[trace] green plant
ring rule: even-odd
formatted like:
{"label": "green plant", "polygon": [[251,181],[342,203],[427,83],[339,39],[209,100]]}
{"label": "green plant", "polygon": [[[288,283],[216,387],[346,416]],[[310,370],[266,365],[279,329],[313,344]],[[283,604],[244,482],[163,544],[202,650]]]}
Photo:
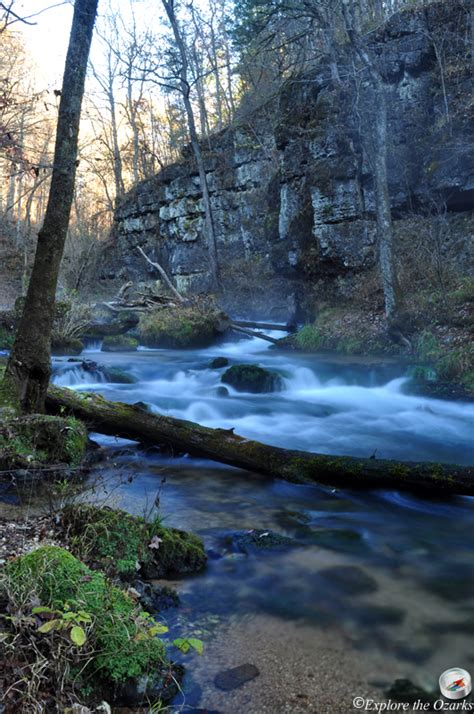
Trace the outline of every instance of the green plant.
{"label": "green plant", "polygon": [[298,348],[307,351],[317,351],[323,347],[325,341],[323,336],[315,325],[309,324],[302,327],[295,336],[295,341]]}
{"label": "green plant", "polygon": [[70,609],[69,604],[65,602],[63,610],[55,610],[47,606],[37,606],[32,609],[32,614],[37,615],[42,619],[46,619],[46,621],[38,627],[38,632],[45,633],[49,633],[55,631],[62,632],[67,631],[73,644],[80,647],[84,645],[87,639],[86,631],[83,626],[92,623],[92,619],[88,612],[81,610],[77,612]]}
{"label": "green plant", "polygon": [[[80,627],[85,617],[88,626],[87,637],[83,644],[88,646],[88,659],[83,671],[84,675],[93,674],[106,681],[123,682],[130,678],[138,677],[165,661],[165,646],[156,636],[168,630],[141,609],[129,595],[108,581],[103,573],[91,570],[66,550],[53,546],[46,546],[18,558],[7,565],[4,584],[11,607],[21,609],[35,597],[39,600],[42,608],[51,609],[52,613],[62,613],[53,617],[54,625],[48,625],[52,631],[65,629],[64,622],[73,622],[73,627]],[[82,634],[76,630],[74,635],[80,638]]]}
{"label": "green plant", "polygon": [[195,638],[177,638],[173,641],[173,645],[179,649],[182,653],[187,654],[193,648],[200,656],[203,652],[204,646],[202,640]]}

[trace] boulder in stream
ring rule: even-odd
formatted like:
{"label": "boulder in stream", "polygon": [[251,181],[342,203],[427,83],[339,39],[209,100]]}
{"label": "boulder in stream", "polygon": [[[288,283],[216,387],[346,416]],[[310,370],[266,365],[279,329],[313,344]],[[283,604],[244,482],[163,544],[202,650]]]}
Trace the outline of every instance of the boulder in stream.
{"label": "boulder in stream", "polygon": [[209,367],[212,369],[220,369],[229,366],[229,359],[225,357],[220,356],[215,358],[209,363]]}
{"label": "boulder in stream", "polygon": [[356,566],[337,565],[320,570],[318,573],[338,589],[342,590],[350,595],[362,595],[375,592],[378,588],[376,580],[362,569]]}
{"label": "boulder in stream", "polygon": [[264,393],[282,390],[283,383],[279,374],[264,368],[251,364],[238,364],[231,367],[222,375],[221,380],[224,384],[228,384],[238,391],[242,392],[259,393]]}

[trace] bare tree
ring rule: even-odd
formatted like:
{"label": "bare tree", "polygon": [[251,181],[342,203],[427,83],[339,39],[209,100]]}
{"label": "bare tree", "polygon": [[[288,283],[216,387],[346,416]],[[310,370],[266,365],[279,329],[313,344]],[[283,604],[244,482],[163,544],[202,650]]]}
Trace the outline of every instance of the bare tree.
{"label": "bare tree", "polygon": [[50,362],[51,335],[55,309],[55,297],[60,265],[65,243],[74,191],[80,118],[87,66],[98,0],[76,0],[63,81],[57,128],[53,173],[45,219],[39,234],[34,264],[24,307],[14,345],[7,366],[1,389],[2,398],[19,407],[23,413],[43,412],[46,393],[51,369]]}
{"label": "bare tree", "polygon": [[203,157],[198,135],[190,95],[191,88],[189,72],[188,49],[177,17],[175,0],[161,0],[170,24],[179,56],[178,78],[179,83],[177,87],[181,93],[186,113],[191,144],[199,175],[205,216],[205,228],[208,250],[212,287],[217,290],[221,289],[219,267],[217,253],[217,245],[208,184]]}
{"label": "bare tree", "polygon": [[396,271],[393,246],[394,236],[388,181],[387,159],[388,135],[387,103],[384,82],[375,60],[357,28],[354,12],[355,3],[350,0],[342,0],[342,9],[347,35],[354,52],[367,72],[374,93],[375,115],[374,150],[374,175],[376,214],[380,272],[384,291],[385,310],[387,317],[393,318],[400,312],[402,297]]}

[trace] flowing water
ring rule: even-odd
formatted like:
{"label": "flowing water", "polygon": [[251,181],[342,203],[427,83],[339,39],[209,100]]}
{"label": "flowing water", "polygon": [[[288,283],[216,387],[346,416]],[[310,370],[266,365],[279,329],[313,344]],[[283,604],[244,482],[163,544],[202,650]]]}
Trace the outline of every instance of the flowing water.
{"label": "flowing water", "polygon": [[[474,505],[471,498],[429,499],[388,491],[355,492],[276,481],[184,455],[175,458],[120,442],[125,448],[113,455],[113,464],[101,467],[96,496],[139,515],[151,511],[159,490],[160,510],[166,524],[194,531],[203,537],[210,556],[205,574],[178,582],[182,608],[164,614],[173,631],[201,637],[205,647],[203,656],[188,655],[190,675],[177,706],[196,706],[227,713],[351,711],[351,697],[369,695],[378,700],[397,677],[407,677],[426,688],[435,688],[439,673],[450,666],[474,667],[471,637],[474,630]],[[404,368],[396,364],[356,364],[274,352],[262,340],[250,339],[196,351],[144,350],[128,354],[106,354],[89,349],[87,356],[103,365],[123,368],[137,379],[134,384],[112,384],[99,372],[85,372],[75,362],[55,361],[55,383],[83,390],[94,390],[113,400],[148,403],[157,412],[225,429],[272,444],[325,453],[474,464],[473,431],[474,405],[404,395]],[[284,391],[270,394],[217,393],[222,372],[208,367],[215,356],[226,356],[233,362],[257,363],[283,374]],[[229,535],[252,529],[270,530],[297,539],[299,546],[245,556],[229,546]],[[212,682],[217,671],[248,662],[257,665],[261,676],[231,693],[220,692]],[[105,446],[116,447],[114,438],[97,437]]]}

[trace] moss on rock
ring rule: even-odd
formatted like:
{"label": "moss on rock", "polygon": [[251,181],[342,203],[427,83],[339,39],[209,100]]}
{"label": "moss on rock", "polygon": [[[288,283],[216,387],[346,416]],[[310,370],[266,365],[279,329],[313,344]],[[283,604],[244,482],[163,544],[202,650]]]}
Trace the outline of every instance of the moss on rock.
{"label": "moss on rock", "polygon": [[223,383],[228,384],[238,391],[256,393],[263,393],[275,391],[282,389],[283,384],[280,375],[268,370],[252,364],[238,364],[231,367],[222,375],[221,380]]}
{"label": "moss on rock", "polygon": [[62,520],[63,526],[68,535],[71,550],[80,558],[102,568],[108,573],[126,578],[135,576],[139,568],[149,577],[163,577],[197,572],[205,567],[206,557],[202,542],[197,536],[176,529],[163,527],[158,519],[149,524],[142,518],[133,516],[124,511],[85,505],[71,505],[63,511]]}
{"label": "moss on rock", "polygon": [[113,335],[104,337],[101,351],[109,352],[136,351],[139,345],[138,339],[128,335]]}
{"label": "moss on rock", "polygon": [[77,466],[83,459],[87,444],[87,431],[83,423],[72,417],[65,418],[45,415],[31,415],[26,416],[6,418],[0,425],[0,464],[3,469],[30,468],[34,470],[48,465],[65,464],[69,466]]}
{"label": "moss on rock", "polygon": [[52,346],[51,350],[53,355],[59,356],[72,355],[80,355],[84,348],[84,344],[79,339],[75,338],[67,338],[61,339],[55,338],[57,339],[53,339]]}
{"label": "moss on rock", "polygon": [[229,324],[228,318],[218,310],[201,310],[194,307],[181,307],[177,308],[161,309],[142,316],[139,325],[139,336],[142,343],[150,347],[175,348],[179,349],[186,348],[204,347],[213,343],[217,336],[225,332]]}

